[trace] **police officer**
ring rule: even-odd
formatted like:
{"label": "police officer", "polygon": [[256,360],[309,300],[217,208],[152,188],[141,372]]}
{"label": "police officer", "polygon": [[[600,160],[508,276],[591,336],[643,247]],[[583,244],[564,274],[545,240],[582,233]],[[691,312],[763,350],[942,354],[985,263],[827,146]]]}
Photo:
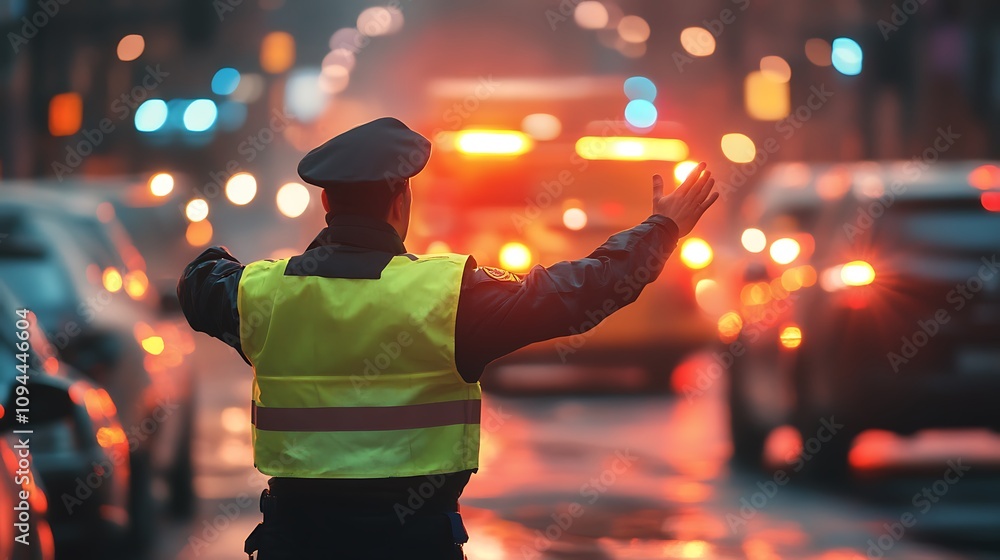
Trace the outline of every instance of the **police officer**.
{"label": "police officer", "polygon": [[[263,560],[282,558],[460,558],[467,536],[458,512],[458,498],[478,466],[481,373],[488,363],[528,344],[569,334],[589,322],[594,309],[619,308],[634,301],[643,285],[656,279],[679,237],[687,234],[718,197],[704,162],[674,191],[665,196],[661,176],[653,176],[652,214],[639,225],[614,235],[584,259],[535,267],[523,276],[478,264],[470,255],[413,255],[405,250],[412,196],[410,178],[422,170],[430,154],[430,142],[394,118],[381,118],[342,133],[305,155],[297,169],[304,182],[321,187],[327,225],[303,253],[287,259],[257,261],[244,266],[223,247],[210,247],[187,266],[176,290],[191,327],[227,342],[252,366],[252,442],[255,468],[272,477],[260,500],[264,519],[247,540],[246,552]],[[640,289],[622,290],[623,280]]]}

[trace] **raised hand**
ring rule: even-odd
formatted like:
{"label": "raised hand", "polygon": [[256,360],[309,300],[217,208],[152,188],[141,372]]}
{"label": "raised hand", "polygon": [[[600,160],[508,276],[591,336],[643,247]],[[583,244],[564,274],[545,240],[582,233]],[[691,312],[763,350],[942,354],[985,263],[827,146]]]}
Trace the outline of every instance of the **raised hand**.
{"label": "raised hand", "polygon": [[658,174],[653,176],[653,213],[668,217],[676,223],[681,238],[689,233],[704,213],[719,197],[718,192],[711,192],[716,180],[711,178],[711,172],[706,170],[706,163],[702,162],[694,169],[677,189],[667,195],[663,194],[664,186],[662,177]]}

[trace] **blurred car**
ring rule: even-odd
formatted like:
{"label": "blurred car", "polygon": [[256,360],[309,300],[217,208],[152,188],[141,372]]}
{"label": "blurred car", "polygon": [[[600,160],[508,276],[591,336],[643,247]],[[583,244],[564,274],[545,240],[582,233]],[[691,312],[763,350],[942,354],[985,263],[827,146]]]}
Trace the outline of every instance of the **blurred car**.
{"label": "blurred car", "polygon": [[[473,255],[481,266],[497,266],[523,275],[532,267],[585,257],[615,233],[632,227],[650,215],[651,176],[660,172],[669,182],[675,163],[686,158],[692,133],[676,122],[660,122],[641,133],[621,119],[595,120],[594,115],[620,115],[623,76],[580,76],[564,77],[496,78],[503,86],[476,100],[476,111],[455,115],[470,93],[490,86],[471,79],[435,79],[428,84],[429,114],[440,118],[424,123],[421,130],[432,131],[435,152],[418,179],[420,192],[406,246],[417,252],[456,251]],[[668,390],[672,369],[685,355],[711,341],[715,329],[696,305],[693,268],[684,263],[677,249],[657,281],[645,287],[639,300],[608,317],[598,328],[572,336],[533,344],[495,362],[481,379],[486,390],[598,392]],[[598,307],[574,329],[577,334],[608,314]]]}
{"label": "blurred car", "polygon": [[[85,551],[98,555],[119,543],[128,526],[129,445],[110,397],[107,392],[59,360],[32,312],[24,310],[5,286],[0,282],[0,315],[27,327],[23,329],[1,329],[0,340],[2,371],[0,379],[0,404],[5,412],[0,418],[0,430],[11,444],[16,444],[19,437],[28,437],[32,465],[48,494],[46,517],[52,528],[59,557],[70,557],[63,552],[72,549],[77,556]],[[27,423],[19,424],[17,420],[18,397],[26,397]],[[19,429],[31,429],[30,436],[20,436],[12,432]],[[27,340],[19,338],[16,332],[26,332]],[[27,353],[17,346],[27,341]],[[25,394],[18,389],[24,380]]]}
{"label": "blurred car", "polygon": [[110,211],[85,193],[64,193],[9,187],[0,203],[0,232],[8,236],[0,247],[0,278],[36,315],[63,359],[108,390],[127,434],[130,451],[131,482],[129,512],[131,531],[137,542],[148,542],[152,537],[156,504],[152,492],[154,476],[164,475],[169,489],[169,509],[183,515],[193,509],[191,446],[193,429],[192,376],[185,356],[193,350],[193,341],[171,321],[161,319],[156,294],[144,272],[144,261]]}
{"label": "blurred car", "polygon": [[735,459],[758,464],[769,433],[778,425],[793,424],[804,441],[819,438],[820,448],[805,450],[803,467],[833,479],[846,475],[851,464],[863,464],[864,457],[850,456],[853,438],[866,429],[882,429],[908,435],[925,428],[1000,427],[1000,413],[992,403],[1000,388],[1000,270],[996,261],[1000,248],[1000,167],[991,162],[923,163],[914,161],[841,165],[782,164],[766,178],[748,213],[757,217],[749,224],[766,238],[766,250],[756,242],[744,242],[754,253],[746,258],[733,329],[719,328],[731,335],[730,413]]}

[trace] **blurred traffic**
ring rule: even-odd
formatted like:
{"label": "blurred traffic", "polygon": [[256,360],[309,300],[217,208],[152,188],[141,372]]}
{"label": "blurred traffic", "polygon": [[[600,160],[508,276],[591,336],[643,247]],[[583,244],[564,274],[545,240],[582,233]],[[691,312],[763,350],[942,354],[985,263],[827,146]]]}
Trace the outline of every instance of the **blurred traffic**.
{"label": "blurred traffic", "polygon": [[[210,245],[224,245],[245,261],[299,255],[324,223],[318,193],[297,178],[294,162],[333,135],[378,116],[395,115],[432,140],[433,157],[413,182],[414,213],[406,246],[411,253],[457,252],[514,273],[586,255],[610,236],[648,217],[651,175],[679,186],[700,160],[709,162],[722,199],[690,235],[681,239],[659,278],[621,312],[596,307],[569,337],[534,344],[490,365],[484,377],[482,466],[461,500],[470,531],[468,558],[817,558],[1000,558],[1000,261],[1000,7],[985,1],[908,0],[894,3],[721,0],[693,3],[611,1],[347,3],[307,6],[276,0],[196,2],[0,2],[0,23],[11,46],[2,52],[0,178],[0,365],[0,550],[5,558],[236,558],[260,515],[257,499],[267,479],[253,468],[250,444],[250,370],[237,354],[190,330],[180,313],[174,287],[185,264]],[[626,278],[615,293],[636,289]]]}

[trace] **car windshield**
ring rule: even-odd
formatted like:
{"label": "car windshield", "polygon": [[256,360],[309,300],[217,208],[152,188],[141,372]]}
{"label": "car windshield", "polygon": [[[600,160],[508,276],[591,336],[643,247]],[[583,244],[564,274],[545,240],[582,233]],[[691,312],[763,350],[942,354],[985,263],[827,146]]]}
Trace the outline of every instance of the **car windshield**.
{"label": "car windshield", "polygon": [[875,241],[883,250],[910,249],[985,254],[1000,251],[1000,213],[986,211],[976,200],[969,201],[900,204],[890,209],[882,219],[878,220]]}

